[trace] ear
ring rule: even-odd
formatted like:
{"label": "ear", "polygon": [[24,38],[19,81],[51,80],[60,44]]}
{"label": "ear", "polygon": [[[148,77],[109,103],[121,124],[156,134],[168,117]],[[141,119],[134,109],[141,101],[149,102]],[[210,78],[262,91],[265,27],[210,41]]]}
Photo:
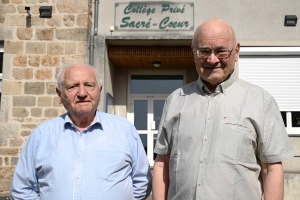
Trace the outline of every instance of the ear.
{"label": "ear", "polygon": [[61,102],[61,92],[58,88],[57,86],[56,88],[56,92],[59,98],[60,104]]}
{"label": "ear", "polygon": [[197,53],[194,51],[194,49],[193,45],[191,45],[191,49],[193,56],[195,64],[197,59],[195,54]]}
{"label": "ear", "polygon": [[102,84],[99,88],[100,93],[101,93],[103,85],[102,87]]}
{"label": "ear", "polygon": [[240,43],[237,43],[236,47],[235,48],[235,62],[237,62],[239,58],[240,47]]}

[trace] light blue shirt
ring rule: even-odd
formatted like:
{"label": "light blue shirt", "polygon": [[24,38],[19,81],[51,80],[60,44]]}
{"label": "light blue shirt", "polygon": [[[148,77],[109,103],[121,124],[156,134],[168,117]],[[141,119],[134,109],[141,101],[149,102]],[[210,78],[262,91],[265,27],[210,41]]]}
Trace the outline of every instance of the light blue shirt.
{"label": "light blue shirt", "polygon": [[119,200],[146,199],[151,190],[151,173],[149,165],[144,149],[137,132],[134,126],[124,118],[104,113],[97,111],[94,121],[86,130],[80,132],[71,121],[67,114],[58,117],[48,121],[38,126],[31,134],[19,158],[12,181],[10,194],[12,199],[33,200],[37,199],[48,200]]}

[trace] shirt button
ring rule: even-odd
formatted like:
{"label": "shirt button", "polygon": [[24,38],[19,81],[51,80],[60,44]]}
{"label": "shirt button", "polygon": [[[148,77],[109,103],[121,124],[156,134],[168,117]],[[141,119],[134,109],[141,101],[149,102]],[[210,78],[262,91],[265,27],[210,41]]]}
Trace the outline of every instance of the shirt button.
{"label": "shirt button", "polygon": [[79,157],[82,157],[82,154],[80,154]]}
{"label": "shirt button", "polygon": [[80,179],[80,176],[77,176],[77,179]]}
{"label": "shirt button", "polygon": [[208,141],[208,137],[207,139],[205,136],[204,141]]}
{"label": "shirt button", "polygon": [[202,183],[198,182],[198,186],[201,186],[201,184]]}
{"label": "shirt button", "polygon": [[211,118],[212,117],[208,117],[208,122]]}

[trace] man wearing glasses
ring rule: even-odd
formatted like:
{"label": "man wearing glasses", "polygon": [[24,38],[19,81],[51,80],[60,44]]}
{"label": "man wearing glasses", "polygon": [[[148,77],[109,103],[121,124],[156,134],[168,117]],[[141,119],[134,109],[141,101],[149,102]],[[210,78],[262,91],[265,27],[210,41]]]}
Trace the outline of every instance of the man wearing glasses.
{"label": "man wearing glasses", "polygon": [[239,79],[234,70],[235,62],[238,61],[240,45],[236,40],[234,31],[231,26],[224,21],[217,19],[213,19],[205,22],[196,29],[192,45],[195,65],[199,76],[198,80],[175,91],[168,97],[165,104],[156,144],[155,151],[158,155],[154,165],[153,194],[154,200],[169,199],[190,200],[194,199],[217,200],[255,200],[262,199],[283,200],[283,169],[281,161],[293,157],[294,154],[277,105],[273,97],[263,89]]}

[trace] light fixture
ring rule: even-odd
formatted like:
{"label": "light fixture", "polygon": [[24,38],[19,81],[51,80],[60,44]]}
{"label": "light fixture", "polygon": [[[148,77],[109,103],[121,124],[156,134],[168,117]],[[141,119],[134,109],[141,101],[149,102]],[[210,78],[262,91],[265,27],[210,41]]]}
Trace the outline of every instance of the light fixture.
{"label": "light fixture", "polygon": [[52,6],[42,6],[39,8],[40,14],[40,16],[38,17],[43,18],[51,18],[52,16]]}
{"label": "light fixture", "polygon": [[159,61],[155,61],[152,63],[155,68],[156,66],[156,68],[161,66],[161,62]]}
{"label": "light fixture", "polygon": [[112,37],[112,33],[114,30],[114,26],[110,26],[110,29],[111,35]]}
{"label": "light fixture", "polygon": [[296,15],[285,15],[284,26],[296,26],[297,22],[297,18],[298,19]]}

